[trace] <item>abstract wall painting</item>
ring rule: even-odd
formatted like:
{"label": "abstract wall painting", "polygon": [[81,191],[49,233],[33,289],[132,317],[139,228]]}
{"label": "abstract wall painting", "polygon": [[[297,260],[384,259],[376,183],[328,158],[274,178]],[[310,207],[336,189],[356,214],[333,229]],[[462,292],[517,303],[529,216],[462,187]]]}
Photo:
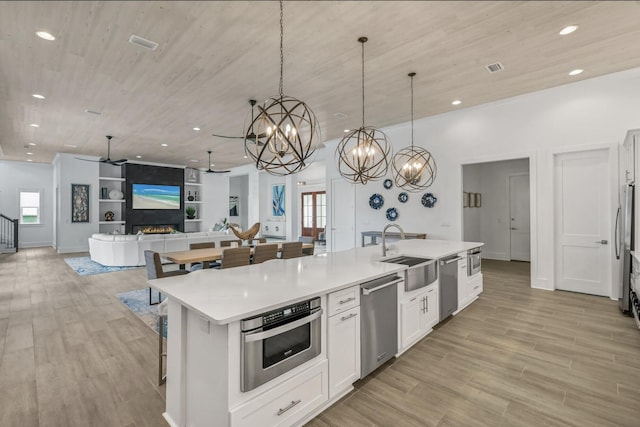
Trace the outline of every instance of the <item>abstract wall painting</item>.
{"label": "abstract wall painting", "polygon": [[71,184],[71,219],[72,223],[86,223],[90,222],[89,217],[89,193],[90,185],[84,184]]}
{"label": "abstract wall painting", "polygon": [[272,201],[272,215],[275,217],[285,216],[285,185],[283,184],[272,185],[273,200]]}

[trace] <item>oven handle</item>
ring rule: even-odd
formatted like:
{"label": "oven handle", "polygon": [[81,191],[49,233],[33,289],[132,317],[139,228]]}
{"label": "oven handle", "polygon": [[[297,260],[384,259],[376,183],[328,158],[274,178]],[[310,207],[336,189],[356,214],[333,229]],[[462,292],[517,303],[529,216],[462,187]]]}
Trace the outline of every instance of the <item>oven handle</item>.
{"label": "oven handle", "polygon": [[263,340],[274,336],[291,330],[320,318],[324,310],[320,309],[314,313],[310,315],[279,327],[262,332],[250,333],[245,333],[244,342],[246,343]]}

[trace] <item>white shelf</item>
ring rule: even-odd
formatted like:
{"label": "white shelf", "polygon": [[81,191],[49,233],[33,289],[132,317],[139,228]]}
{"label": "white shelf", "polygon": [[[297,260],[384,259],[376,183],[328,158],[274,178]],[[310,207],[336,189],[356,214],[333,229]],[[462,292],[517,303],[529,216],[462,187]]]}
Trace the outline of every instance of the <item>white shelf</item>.
{"label": "white shelf", "polygon": [[110,202],[123,203],[126,201],[123,199],[99,199],[99,202]]}
{"label": "white shelf", "polygon": [[185,200],[184,203],[187,204],[201,204],[204,202],[200,201],[191,201]]}
{"label": "white shelf", "polygon": [[113,181],[124,182],[125,180],[125,178],[113,177],[99,177],[100,180],[105,181]]}
{"label": "white shelf", "polygon": [[202,222],[202,219],[186,219],[183,221],[188,222]]}
{"label": "white shelf", "polygon": [[202,186],[202,183],[193,182],[189,182],[185,181],[185,186]]}
{"label": "white shelf", "polygon": [[99,221],[100,226],[101,225],[116,224],[120,225],[121,224],[125,224],[125,221]]}

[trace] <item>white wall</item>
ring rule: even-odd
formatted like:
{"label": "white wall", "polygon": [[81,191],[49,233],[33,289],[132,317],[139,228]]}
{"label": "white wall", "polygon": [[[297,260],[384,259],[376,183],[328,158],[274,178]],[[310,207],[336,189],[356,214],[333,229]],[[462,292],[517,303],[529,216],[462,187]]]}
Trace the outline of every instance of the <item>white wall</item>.
{"label": "white wall", "polygon": [[19,225],[18,235],[19,239],[18,248],[49,246],[53,245],[54,231],[54,190],[52,186],[52,178],[53,166],[48,164],[8,161],[0,161],[0,213],[14,219],[19,219],[19,193],[20,189],[29,190],[37,190],[42,192],[41,219],[41,224],[35,225]]}
{"label": "white wall", "polygon": [[[99,195],[100,191],[99,182],[99,163],[79,160],[76,155],[58,153],[53,163],[54,171],[48,178],[50,184],[53,176],[59,176],[58,186],[59,190],[59,206],[57,207],[59,215],[57,222],[57,249],[58,253],[81,252],[88,251],[88,237],[99,231]],[[71,223],[71,184],[90,184],[90,223]]]}
{"label": "white wall", "polygon": [[229,221],[239,224],[244,231],[251,225],[248,225],[248,203],[249,181],[248,175],[241,175],[239,176],[234,176],[229,178],[229,196],[238,196],[239,200],[239,215],[235,217],[229,217]]}
{"label": "white wall", "polygon": [[[532,286],[553,289],[553,196],[553,155],[558,152],[620,144],[627,130],[640,127],[637,105],[640,94],[640,68],[623,72],[561,86],[492,103],[417,120],[415,124],[415,143],[432,151],[438,166],[438,177],[429,191],[439,197],[435,208],[425,209],[419,204],[419,195],[411,195],[408,203],[400,207],[398,223],[407,231],[428,233],[431,238],[462,239],[461,166],[465,164],[525,157],[530,159],[533,201],[532,208]],[[356,197],[357,236],[363,230],[380,230],[388,223],[384,217],[384,209],[401,206],[395,199],[398,189],[385,190],[380,181],[363,186],[357,186]],[[410,145],[410,122],[384,129],[397,149]],[[368,205],[368,199],[375,191],[385,196],[385,205],[382,211],[372,211]],[[327,181],[339,175],[334,165],[327,167]],[[335,147],[335,140],[326,144]]]}
{"label": "white wall", "polygon": [[509,216],[510,212],[509,197],[509,176],[527,174],[529,173],[528,159],[507,160],[509,161],[490,162],[463,166],[464,180],[463,187],[465,191],[476,192],[482,195],[481,208],[464,208],[464,228],[465,232],[464,239],[473,241],[473,239],[467,236],[467,230],[476,239],[485,243],[483,250],[483,258],[502,260],[510,260],[510,223]]}
{"label": "white wall", "polygon": [[229,214],[229,177],[226,175],[201,173],[202,191],[202,217],[201,230],[204,231],[210,230],[216,223],[220,223],[224,218],[228,218]]}

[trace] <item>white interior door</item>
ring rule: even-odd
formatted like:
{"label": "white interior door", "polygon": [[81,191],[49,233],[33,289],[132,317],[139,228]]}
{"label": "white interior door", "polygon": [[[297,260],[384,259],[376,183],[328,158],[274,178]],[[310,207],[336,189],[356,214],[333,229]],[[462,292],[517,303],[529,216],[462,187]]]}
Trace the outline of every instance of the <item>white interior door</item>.
{"label": "white interior door", "polygon": [[332,252],[355,248],[355,190],[354,185],[342,179],[332,179],[331,206],[331,241],[330,246]]}
{"label": "white interior door", "polygon": [[611,239],[610,180],[608,150],[594,150],[582,152],[562,154],[555,157],[555,197],[556,289],[606,296],[610,295],[611,260],[608,245]]}
{"label": "white interior door", "polygon": [[509,184],[510,222],[510,259],[518,261],[530,261],[530,202],[529,175],[514,175],[509,177]]}

